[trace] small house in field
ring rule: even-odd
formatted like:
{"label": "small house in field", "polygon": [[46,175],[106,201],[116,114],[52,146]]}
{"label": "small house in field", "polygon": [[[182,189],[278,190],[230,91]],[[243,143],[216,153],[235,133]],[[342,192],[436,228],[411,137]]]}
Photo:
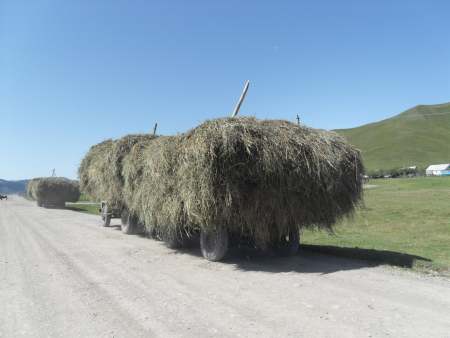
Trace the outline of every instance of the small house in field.
{"label": "small house in field", "polygon": [[430,165],[426,170],[426,176],[450,176],[450,164],[439,164],[435,165]]}

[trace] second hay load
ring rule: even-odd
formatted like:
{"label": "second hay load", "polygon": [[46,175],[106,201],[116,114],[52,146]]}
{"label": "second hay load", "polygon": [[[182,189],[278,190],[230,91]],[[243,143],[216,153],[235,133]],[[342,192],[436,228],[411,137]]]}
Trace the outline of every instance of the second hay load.
{"label": "second hay load", "polygon": [[58,208],[62,208],[65,206],[65,202],[75,202],[79,199],[80,195],[79,185],[78,182],[62,177],[45,177],[41,178],[34,178],[28,182],[27,191],[27,196],[32,199],[36,200],[39,206]]}

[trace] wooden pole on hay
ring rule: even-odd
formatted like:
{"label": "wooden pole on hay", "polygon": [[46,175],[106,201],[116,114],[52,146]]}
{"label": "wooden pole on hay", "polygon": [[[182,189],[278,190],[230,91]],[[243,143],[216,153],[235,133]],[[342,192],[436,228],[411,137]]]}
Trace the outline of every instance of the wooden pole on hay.
{"label": "wooden pole on hay", "polygon": [[156,134],[158,123],[156,122],[153,129],[153,135],[157,135]]}
{"label": "wooden pole on hay", "polygon": [[243,100],[244,100],[248,90],[249,86],[249,80],[247,80],[244,86],[243,92],[242,93],[234,110],[231,116],[231,117],[235,117],[238,113],[242,104]]}

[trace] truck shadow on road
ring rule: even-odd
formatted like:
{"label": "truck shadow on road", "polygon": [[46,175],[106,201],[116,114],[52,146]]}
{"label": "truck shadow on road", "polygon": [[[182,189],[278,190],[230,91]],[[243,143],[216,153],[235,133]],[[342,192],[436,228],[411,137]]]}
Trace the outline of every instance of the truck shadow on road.
{"label": "truck shadow on road", "polygon": [[[291,272],[306,273],[317,273],[326,274],[341,271],[352,270],[387,265],[406,268],[412,268],[417,261],[425,264],[432,261],[424,257],[399,252],[358,248],[348,248],[333,246],[311,245],[302,245],[297,255],[290,257],[280,257],[270,252],[262,252],[246,248],[232,249],[222,264],[232,264],[238,269],[244,271],[259,271],[275,273]],[[201,254],[198,249],[186,249],[181,252],[201,256]]]}

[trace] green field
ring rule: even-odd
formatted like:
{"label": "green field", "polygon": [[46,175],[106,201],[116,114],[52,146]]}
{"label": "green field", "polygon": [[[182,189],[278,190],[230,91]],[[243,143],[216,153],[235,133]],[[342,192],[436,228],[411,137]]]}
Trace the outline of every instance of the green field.
{"label": "green field", "polygon": [[81,199],[79,203],[66,203],[66,208],[74,211],[78,211],[88,213],[97,215],[98,213],[99,215],[99,205],[97,204],[84,204],[81,202],[86,202],[85,200],[81,201]]}
{"label": "green field", "polygon": [[304,231],[302,241],[308,249],[357,258],[375,260],[383,263],[414,268],[418,270],[434,270],[446,274],[450,272],[450,178],[423,178],[373,180],[368,184],[377,186],[365,190],[365,206],[359,209],[353,219],[345,220],[336,227],[335,235],[314,231]]}
{"label": "green field", "polygon": [[76,203],[66,203],[66,208],[71,210],[83,212],[93,214],[99,214],[99,203],[93,204],[91,203],[92,199],[88,196],[87,195],[82,193],[79,198],[78,202]]}
{"label": "green field", "polygon": [[423,170],[430,164],[448,163],[450,159],[450,103],[437,105],[420,105],[406,111],[392,118],[351,129],[335,130],[346,137],[350,143],[361,149],[366,169],[370,172],[381,169],[387,170],[416,165]]}

